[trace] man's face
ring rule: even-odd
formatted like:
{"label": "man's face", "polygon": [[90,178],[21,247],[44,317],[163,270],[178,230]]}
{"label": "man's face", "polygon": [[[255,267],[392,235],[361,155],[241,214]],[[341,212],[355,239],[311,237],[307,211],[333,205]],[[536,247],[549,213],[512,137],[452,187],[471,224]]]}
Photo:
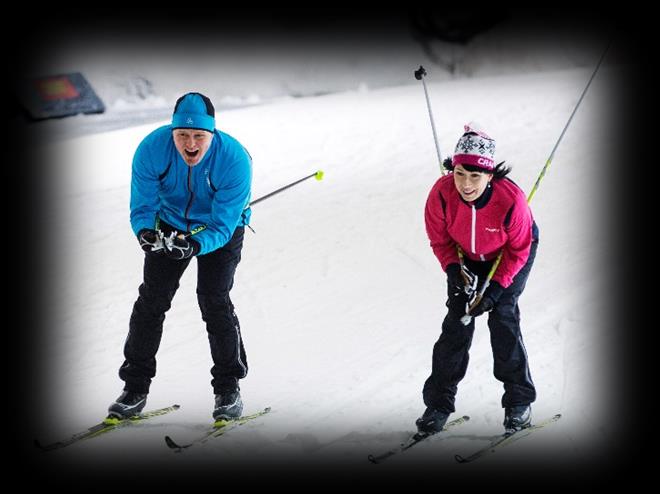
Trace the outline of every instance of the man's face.
{"label": "man's face", "polygon": [[208,150],[213,138],[213,133],[204,130],[180,128],[173,130],[173,137],[176,148],[188,166],[195,166],[200,162]]}

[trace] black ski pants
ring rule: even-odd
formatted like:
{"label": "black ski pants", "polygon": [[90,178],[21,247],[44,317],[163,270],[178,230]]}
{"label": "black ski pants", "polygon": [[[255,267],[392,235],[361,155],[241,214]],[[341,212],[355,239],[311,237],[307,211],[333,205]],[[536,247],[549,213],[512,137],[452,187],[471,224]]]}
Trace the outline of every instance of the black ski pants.
{"label": "black ski pants", "polygon": [[[501,406],[506,407],[530,404],[536,399],[536,391],[530,373],[527,356],[520,328],[520,313],[517,301],[523,291],[534,261],[539,240],[535,240],[532,244],[530,254],[526,263],[507,288],[488,315],[488,323],[491,345],[494,358],[494,376],[505,385]],[[466,295],[462,294],[456,297],[449,295],[447,303],[448,312],[443,322],[441,334],[433,349],[432,372],[424,384],[423,397],[426,406],[450,413],[455,412],[455,398],[458,383],[464,378],[468,367],[469,351],[472,342],[475,326],[475,318],[466,326],[460,320],[465,313]],[[471,271],[479,276],[479,280],[485,280],[493,262],[477,262],[466,259],[465,264]]]}
{"label": "black ski pants", "polygon": [[[211,383],[216,394],[238,388],[238,380],[247,376],[248,366],[238,321],[229,293],[232,287],[236,268],[241,258],[244,228],[238,227],[226,245],[210,253],[198,256],[197,298],[203,319],[206,325],[213,363]],[[180,279],[191,260],[173,260],[161,253],[145,253],[143,282],[139,288],[139,296],[134,305],[130,320],[128,336],[124,348],[125,360],[119,371],[119,376],[125,383],[124,390],[148,394],[151,381],[156,373],[156,354],[160,344],[166,312],[170,309],[172,300],[179,286]]]}

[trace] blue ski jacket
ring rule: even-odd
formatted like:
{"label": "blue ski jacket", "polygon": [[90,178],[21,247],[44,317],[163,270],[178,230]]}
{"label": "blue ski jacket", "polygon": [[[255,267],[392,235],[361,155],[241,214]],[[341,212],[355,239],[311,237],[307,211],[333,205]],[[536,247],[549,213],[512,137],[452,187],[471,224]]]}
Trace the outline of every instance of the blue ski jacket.
{"label": "blue ski jacket", "polygon": [[143,228],[156,229],[159,219],[174,227],[181,233],[192,233],[201,248],[198,255],[209,253],[223,246],[231,239],[236,227],[249,225],[251,211],[248,206],[250,199],[252,175],[252,160],[246,149],[233,137],[216,129],[210,147],[200,163],[191,167],[185,163],[175,147],[170,124],[155,130],[144,138],[136,150],[132,165],[130,209],[130,219],[133,232],[137,235]]}

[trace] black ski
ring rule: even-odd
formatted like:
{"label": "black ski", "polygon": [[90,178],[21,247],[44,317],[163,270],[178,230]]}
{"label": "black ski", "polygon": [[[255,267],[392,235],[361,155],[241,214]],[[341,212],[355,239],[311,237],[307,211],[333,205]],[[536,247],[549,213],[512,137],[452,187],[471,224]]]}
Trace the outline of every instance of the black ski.
{"label": "black ski", "polygon": [[494,453],[497,449],[512,443],[518,440],[528,436],[535,431],[553,423],[560,419],[562,414],[557,414],[550,418],[538,423],[525,428],[519,431],[504,434],[493,439],[489,445],[478,450],[472,454],[466,457],[459,455],[455,455],[455,459],[460,463],[468,463],[490,453]]}
{"label": "black ski", "polygon": [[[377,464],[394,455],[405,451],[425,440],[437,434],[428,434],[419,432],[414,434],[405,442],[398,447],[376,456],[372,455],[368,455],[368,460],[373,463]],[[469,416],[463,416],[446,423],[442,432],[466,422],[470,419]]]}
{"label": "black ski", "polygon": [[213,438],[218,437],[237,427],[266,414],[270,412],[272,408],[268,407],[262,411],[235,419],[229,420],[220,420],[216,421],[211,429],[192,441],[186,444],[179,444],[173,440],[170,436],[165,436],[165,441],[168,447],[178,452],[180,452],[196,444],[201,444],[206,442]]}
{"label": "black ski", "polygon": [[128,419],[120,419],[113,417],[108,417],[98,424],[91,427],[84,431],[73,435],[67,439],[59,441],[49,444],[43,445],[35,438],[34,445],[44,451],[49,451],[62,448],[70,445],[82,440],[92,438],[116,429],[129,425],[139,423],[151,418],[163,415],[180,408],[180,406],[175,404],[169,407],[147,411]]}

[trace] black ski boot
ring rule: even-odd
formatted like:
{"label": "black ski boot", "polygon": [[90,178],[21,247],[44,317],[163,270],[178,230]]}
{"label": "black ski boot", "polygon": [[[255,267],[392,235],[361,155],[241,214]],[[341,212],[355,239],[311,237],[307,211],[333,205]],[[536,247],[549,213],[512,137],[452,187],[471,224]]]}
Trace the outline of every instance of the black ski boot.
{"label": "black ski boot", "polygon": [[439,410],[428,407],[425,411],[422,416],[416,420],[416,425],[420,433],[430,435],[442,431],[450,414]]}
{"label": "black ski boot", "polygon": [[529,426],[531,422],[531,409],[530,405],[522,405],[505,408],[505,415],[504,424],[506,434],[511,434],[521,430]]}
{"label": "black ski boot", "polygon": [[229,420],[238,418],[242,415],[243,406],[239,390],[237,389],[227,391],[215,395],[215,407],[213,413],[214,420]]}
{"label": "black ski boot", "polygon": [[142,411],[146,404],[147,393],[137,393],[129,391],[124,391],[108,409],[109,417],[114,417],[120,419],[127,419],[137,415]]}

